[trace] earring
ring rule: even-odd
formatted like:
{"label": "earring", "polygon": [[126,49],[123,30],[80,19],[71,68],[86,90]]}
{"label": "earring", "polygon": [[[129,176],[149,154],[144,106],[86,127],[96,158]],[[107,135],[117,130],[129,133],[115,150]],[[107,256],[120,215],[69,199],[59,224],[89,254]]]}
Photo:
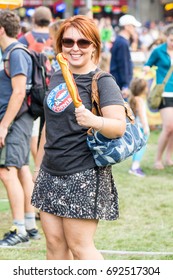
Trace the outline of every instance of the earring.
{"label": "earring", "polygon": [[95,48],[92,52],[91,58],[93,58],[95,52]]}

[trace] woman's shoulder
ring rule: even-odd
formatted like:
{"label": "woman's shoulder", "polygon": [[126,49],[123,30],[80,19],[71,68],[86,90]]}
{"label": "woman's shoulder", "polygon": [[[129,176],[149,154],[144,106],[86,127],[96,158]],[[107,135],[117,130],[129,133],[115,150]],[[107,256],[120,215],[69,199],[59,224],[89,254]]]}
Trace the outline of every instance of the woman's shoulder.
{"label": "woman's shoulder", "polygon": [[61,70],[60,69],[58,70],[53,72],[53,73],[50,80],[50,85],[54,87],[59,84],[64,82],[64,80]]}
{"label": "woman's shoulder", "polygon": [[163,57],[167,57],[165,55],[167,51],[167,45],[168,44],[164,43],[162,44],[161,44],[153,49],[149,56],[147,63],[144,64],[147,65],[148,65],[148,61],[150,64],[151,59],[153,60],[161,58],[162,61]]}
{"label": "woman's shoulder", "polygon": [[154,48],[153,52],[160,52],[158,53],[165,51],[166,51],[167,47],[167,43],[165,42],[161,44]]}
{"label": "woman's shoulder", "polygon": [[95,77],[97,77],[99,79],[103,78],[101,79],[111,78],[112,80],[116,80],[115,79],[112,74],[108,72],[101,69],[102,68],[98,68],[94,71],[93,76],[95,75]]}
{"label": "woman's shoulder", "polygon": [[30,55],[27,51],[28,50],[23,49],[23,44],[17,44],[14,46],[14,50],[12,47],[10,50],[10,54],[9,58],[12,63],[14,63],[14,61],[17,61],[18,62],[17,65],[15,63],[15,67],[16,67],[20,64],[26,60],[29,63],[31,63],[32,59]]}

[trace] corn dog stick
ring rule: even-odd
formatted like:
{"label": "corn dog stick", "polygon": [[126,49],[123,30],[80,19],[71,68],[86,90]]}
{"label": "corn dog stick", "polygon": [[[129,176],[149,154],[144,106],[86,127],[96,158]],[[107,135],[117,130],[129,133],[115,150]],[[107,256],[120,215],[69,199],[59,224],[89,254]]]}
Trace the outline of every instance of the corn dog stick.
{"label": "corn dog stick", "polygon": [[82,101],[79,95],[79,94],[75,81],[71,72],[68,66],[68,61],[61,52],[56,57],[57,60],[61,68],[62,73],[67,86],[68,90],[73,101],[75,107],[77,108],[81,106],[82,105]]}

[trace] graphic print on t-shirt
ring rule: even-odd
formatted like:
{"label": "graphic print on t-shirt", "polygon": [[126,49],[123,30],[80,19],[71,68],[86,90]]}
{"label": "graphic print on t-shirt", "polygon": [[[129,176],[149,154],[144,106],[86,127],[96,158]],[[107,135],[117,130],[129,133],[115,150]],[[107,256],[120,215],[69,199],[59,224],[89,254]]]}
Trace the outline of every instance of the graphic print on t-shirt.
{"label": "graphic print on t-shirt", "polygon": [[66,83],[62,83],[53,89],[48,95],[47,100],[47,104],[48,106],[53,112],[58,113],[62,112],[63,111],[72,103],[72,99],[69,93],[67,88]]}

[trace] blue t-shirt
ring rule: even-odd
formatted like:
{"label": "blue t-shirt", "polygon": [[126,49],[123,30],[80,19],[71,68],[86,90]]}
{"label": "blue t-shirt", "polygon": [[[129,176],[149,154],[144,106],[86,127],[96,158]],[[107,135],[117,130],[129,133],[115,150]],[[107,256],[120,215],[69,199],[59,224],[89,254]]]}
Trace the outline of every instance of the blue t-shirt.
{"label": "blue t-shirt", "polygon": [[[11,53],[10,58],[10,77],[13,77],[21,74],[27,77],[27,84],[31,83],[32,71],[32,60],[29,54],[23,50],[21,49],[16,49]],[[0,68],[0,113],[0,119],[2,119],[5,113],[12,93],[12,89],[11,80],[6,74],[4,70],[4,65],[2,62],[2,68]],[[5,60],[7,54],[10,49],[14,47],[19,42],[15,42],[8,46],[2,54],[2,60]]]}

